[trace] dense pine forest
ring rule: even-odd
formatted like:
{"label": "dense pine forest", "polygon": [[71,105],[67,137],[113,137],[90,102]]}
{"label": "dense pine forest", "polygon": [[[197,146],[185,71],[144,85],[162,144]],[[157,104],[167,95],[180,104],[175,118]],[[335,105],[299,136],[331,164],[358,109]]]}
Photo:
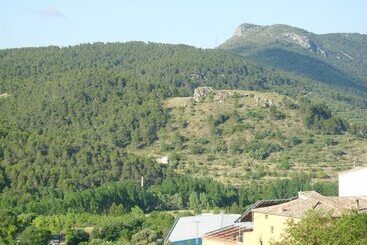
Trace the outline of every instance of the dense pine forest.
{"label": "dense pine forest", "polygon": [[[0,243],[14,244],[16,240],[22,241],[31,234],[40,234],[33,239],[48,237],[52,234],[64,233],[71,245],[83,241],[87,244],[99,244],[109,241],[118,244],[137,244],[139,240],[148,237],[154,241],[163,237],[178,214],[171,214],[163,211],[189,209],[194,212],[221,208],[231,212],[240,212],[258,199],[287,198],[295,195],[297,191],[313,189],[327,195],[336,195],[335,180],[319,182],[311,181],[313,175],[306,173],[294,174],[292,178],[272,179],[260,182],[253,178],[246,181],[246,185],[231,185],[205,177],[193,177],[178,170],[175,164],[162,165],[144,151],[161,140],[160,136],[169,131],[172,119],[171,109],[164,105],[169,98],[192,96],[195,88],[205,86],[221,89],[234,89],[277,93],[299,103],[289,103],[288,106],[301,106],[305,113],[304,127],[315,135],[348,135],[363,142],[367,136],[367,92],[358,86],[340,87],[285,72],[267,68],[224,50],[203,50],[184,45],[176,45],[136,42],[123,43],[99,43],[60,48],[55,47],[0,50]],[[254,144],[247,147],[254,152],[260,148],[272,147]],[[218,120],[215,130],[229,118],[212,118]],[[250,158],[259,159],[249,151],[244,151]],[[94,227],[93,232],[85,232],[85,227]],[[275,117],[282,116],[281,112],[273,111]],[[144,186],[139,185],[144,176]],[[222,135],[214,133],[215,138]]]}

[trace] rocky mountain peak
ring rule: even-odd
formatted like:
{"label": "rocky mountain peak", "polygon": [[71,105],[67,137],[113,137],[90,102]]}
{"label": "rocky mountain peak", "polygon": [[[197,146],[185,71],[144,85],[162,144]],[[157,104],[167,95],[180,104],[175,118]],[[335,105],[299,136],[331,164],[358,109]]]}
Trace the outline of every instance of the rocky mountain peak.
{"label": "rocky mountain peak", "polygon": [[244,23],[237,27],[233,35],[233,36],[238,37],[242,37],[246,31],[251,30],[249,29],[259,28],[260,26],[252,24],[246,23]]}

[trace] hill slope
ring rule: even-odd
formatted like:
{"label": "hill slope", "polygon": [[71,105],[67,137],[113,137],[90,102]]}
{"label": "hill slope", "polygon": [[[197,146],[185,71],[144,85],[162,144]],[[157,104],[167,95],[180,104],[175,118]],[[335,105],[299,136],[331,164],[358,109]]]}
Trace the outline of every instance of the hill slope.
{"label": "hill slope", "polygon": [[[330,194],[336,194],[334,182],[335,171],[349,167],[353,161],[359,165],[365,161],[367,128],[356,125],[367,120],[364,92],[339,88],[306,78],[262,67],[242,57],[223,50],[203,50],[187,46],[132,42],[133,43],[88,44],[65,48],[52,47],[4,50],[0,50],[0,212],[2,232],[6,232],[5,244],[12,244],[20,232],[33,226],[58,234],[94,228],[93,238],[119,243],[131,240],[135,244],[134,235],[144,228],[144,236],[147,228],[154,230],[161,239],[174,220],[170,215],[155,213],[145,216],[144,211],[190,208],[196,210],[217,207],[230,207],[230,212],[241,212],[242,208],[260,199],[289,198],[301,190],[315,189]],[[190,97],[198,86],[211,86],[216,89],[227,89],[215,91],[202,101],[192,102]],[[156,158],[169,155],[170,165],[158,164]],[[207,178],[193,178],[189,175],[214,177],[223,183]],[[145,187],[139,186],[143,175]],[[331,110],[317,102],[325,102]],[[323,181],[310,183],[312,178]],[[247,183],[239,188],[233,187],[242,183]],[[4,243],[3,237],[0,233],[0,243]],[[28,240],[27,229],[24,234]]]}
{"label": "hill slope", "polygon": [[249,24],[242,24],[236,30],[233,36],[219,47],[221,49],[227,49],[272,67],[295,73],[316,80],[329,84],[339,86],[366,90],[367,86],[367,62],[365,58],[367,55],[367,35],[363,35],[355,33],[343,33],[318,35],[301,29],[285,25],[281,25],[261,26]]}
{"label": "hill slope", "polygon": [[305,125],[306,106],[286,96],[275,93],[268,93],[240,90],[213,90],[210,95],[197,102],[191,97],[180,97],[167,99],[165,105],[170,111],[170,118],[166,127],[159,132],[159,141],[138,152],[159,159],[164,156],[168,156],[172,164],[182,173],[198,176],[210,176],[225,183],[236,185],[244,184],[261,179],[268,179],[289,178],[300,173],[310,174],[314,179],[329,180],[335,180],[339,171],[353,167],[353,164],[362,165],[367,161],[367,147],[366,140],[347,133],[343,134],[326,134]]}
{"label": "hill slope", "polygon": [[[167,45],[150,43],[132,42],[133,43],[89,44],[65,48],[52,47],[5,50],[0,51],[0,94],[5,96],[0,96],[0,189],[2,200],[11,200],[7,204],[27,203],[35,197],[51,195],[62,196],[65,191],[76,191],[95,187],[110,182],[132,180],[137,182],[144,173],[147,185],[156,184],[164,178],[167,169],[146,158],[150,154],[140,154],[142,150],[160,139],[159,132],[166,129],[167,123],[170,119],[169,109],[164,106],[165,99],[180,96],[190,96],[197,86],[211,86],[217,89],[241,89],[280,92],[302,100],[325,101],[332,109],[333,113],[353,122],[366,122],[367,114],[362,105],[365,98],[364,94],[332,87],[318,82],[265,68],[248,61],[242,57],[223,50],[204,50],[182,45]],[[241,126],[238,130],[248,132]]]}

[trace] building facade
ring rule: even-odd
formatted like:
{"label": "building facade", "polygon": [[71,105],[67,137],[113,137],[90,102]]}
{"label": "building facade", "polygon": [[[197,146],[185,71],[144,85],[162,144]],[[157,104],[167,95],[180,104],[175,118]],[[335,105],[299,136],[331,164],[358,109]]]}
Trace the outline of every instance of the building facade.
{"label": "building facade", "polygon": [[[306,192],[299,192],[297,198],[288,201],[280,204],[263,207],[255,208],[251,210],[252,227],[249,229],[241,230],[237,229],[237,234],[231,233],[230,229],[222,229],[205,235],[203,239],[203,245],[208,245],[229,244],[236,245],[240,244],[247,245],[267,245],[273,242],[280,241],[287,228],[289,221],[298,222],[311,210],[330,213],[335,218],[339,217],[344,213],[355,209],[358,212],[367,212],[367,196],[340,197],[338,196],[324,196],[314,191],[308,191]],[[240,218],[244,218],[250,215],[248,212]],[[224,243],[224,238],[226,238],[226,243]]]}
{"label": "building facade", "polygon": [[355,168],[353,169],[339,174],[339,195],[340,197],[353,196],[367,196],[367,167],[362,167],[360,168]]}

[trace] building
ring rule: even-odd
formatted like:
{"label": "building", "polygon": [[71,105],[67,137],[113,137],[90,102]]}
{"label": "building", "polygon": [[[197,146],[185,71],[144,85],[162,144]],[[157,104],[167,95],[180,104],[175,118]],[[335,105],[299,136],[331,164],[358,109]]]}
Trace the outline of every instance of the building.
{"label": "building", "polygon": [[253,231],[243,233],[243,244],[256,245],[265,245],[270,243],[270,241],[276,241],[280,239],[287,226],[287,221],[291,219],[297,223],[309,210],[316,210],[326,212],[331,212],[332,217],[338,217],[348,210],[357,210],[361,212],[367,211],[367,197],[330,197],[324,196],[314,191],[307,192],[299,192],[299,195],[297,199],[281,204],[268,207],[253,209]]}
{"label": "building", "polygon": [[[356,210],[359,212],[367,212],[367,196],[351,197],[330,197],[324,196],[314,191],[299,192],[298,197],[286,201],[279,204],[271,205],[272,203],[264,207],[254,207],[241,216],[237,223],[247,220],[251,217],[252,221],[252,226],[244,227],[240,225],[229,227],[226,229],[221,229],[215,232],[209,233],[204,236],[203,245],[212,245],[223,244],[266,245],[272,241],[276,241],[280,240],[282,235],[287,227],[287,221],[292,220],[298,223],[305,214],[311,210],[316,210],[326,212],[330,212],[333,217],[340,217],[345,211],[352,210]],[[223,239],[227,237],[229,239]]]}
{"label": "building", "polygon": [[289,199],[263,200],[258,201],[249,208],[248,208],[246,212],[237,219],[233,224],[205,234],[202,239],[204,245],[217,245],[221,244],[230,245],[234,245],[242,242],[242,236],[244,232],[248,232],[253,230],[253,210],[257,208],[266,207],[283,203],[288,202],[295,198],[291,198]]}
{"label": "building", "polygon": [[169,157],[168,156],[164,156],[157,159],[158,164],[159,163],[164,164],[168,164],[169,162]]}
{"label": "building", "polygon": [[355,168],[345,172],[340,173],[339,176],[339,196],[343,197],[344,196],[367,196],[367,167],[358,167],[360,168]]}
{"label": "building", "polygon": [[242,238],[243,231],[244,232],[252,231],[253,227],[253,223],[251,222],[238,222],[231,225],[205,234],[202,239],[203,243],[203,245],[234,245],[242,242],[241,238]]}
{"label": "building", "polygon": [[240,216],[239,214],[203,214],[201,215],[185,217],[182,217],[177,220],[171,229],[165,241],[165,244],[169,242],[174,245],[198,244],[202,244],[202,238],[205,233],[211,232],[233,224]]}

